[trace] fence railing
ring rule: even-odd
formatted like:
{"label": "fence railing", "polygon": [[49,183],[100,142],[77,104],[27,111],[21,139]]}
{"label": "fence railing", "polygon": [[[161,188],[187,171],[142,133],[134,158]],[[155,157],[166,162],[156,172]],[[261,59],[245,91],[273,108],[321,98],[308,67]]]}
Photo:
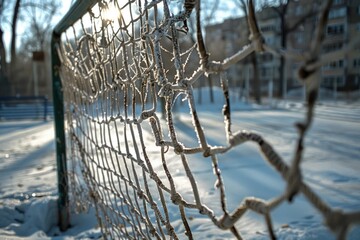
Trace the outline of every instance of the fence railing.
{"label": "fence railing", "polygon": [[51,111],[51,107],[48,102],[48,98],[44,96],[9,96],[5,97],[0,97],[0,120],[14,120],[37,119],[43,119],[45,122],[51,115],[52,117]]}

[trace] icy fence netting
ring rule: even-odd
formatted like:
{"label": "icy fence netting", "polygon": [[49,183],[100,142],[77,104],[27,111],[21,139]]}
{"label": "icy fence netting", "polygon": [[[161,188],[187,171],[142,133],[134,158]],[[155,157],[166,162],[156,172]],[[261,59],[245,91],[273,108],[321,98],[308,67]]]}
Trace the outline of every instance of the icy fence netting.
{"label": "icy fence netting", "polygon": [[[193,238],[189,212],[207,217],[221,230],[230,230],[234,237],[241,239],[241,230],[235,225],[247,210],[251,210],[263,215],[271,238],[275,238],[271,216],[272,210],[285,201],[291,201],[301,193],[323,216],[325,224],[341,239],[345,238],[350,225],[360,222],[360,212],[347,212],[332,209],[302,179],[301,167],[305,136],[311,125],[319,86],[321,66],[346,54],[346,49],[319,56],[331,1],[325,1],[319,16],[318,25],[307,53],[294,55],[287,51],[275,49],[265,43],[259,30],[252,0],[248,5],[248,18],[251,44],[239,47],[239,52],[220,62],[210,61],[203,38],[200,17],[200,1],[187,0],[180,6],[166,0],[130,1],[77,1],[65,18],[55,28],[53,38],[54,99],[55,105],[60,197],[59,197],[61,228],[66,228],[68,217],[68,205],[80,211],[86,209],[90,203],[96,207],[98,220],[105,237],[112,239],[123,238],[136,239],[167,238],[176,239]],[[307,109],[305,120],[295,124],[298,131],[297,145],[292,163],[287,165],[270,144],[260,135],[246,130],[233,132],[231,122],[231,111],[226,70],[253,52],[267,52],[287,58],[295,58],[302,62],[299,72],[299,78],[307,88]],[[261,199],[250,197],[239,199],[239,206],[231,213],[227,210],[225,184],[218,162],[222,155],[241,144],[249,141],[257,144],[265,160],[282,176],[286,186],[281,194],[271,199]],[[193,85],[209,74],[218,74],[225,102],[223,109],[224,131],[227,141],[223,146],[213,146],[208,143],[206,134],[198,116]],[[192,156],[207,158],[207,163],[212,166],[221,208],[221,215],[203,203],[194,171],[191,167]],[[177,130],[174,121],[174,102],[179,95],[188,105],[197,147],[187,146],[178,140]],[[189,191],[181,192],[176,184],[179,175],[185,178],[181,183],[186,184]],[[195,16],[195,27],[189,28],[189,15]],[[173,162],[180,163],[181,169],[172,169]],[[348,45],[350,49],[359,40],[355,39]]]}

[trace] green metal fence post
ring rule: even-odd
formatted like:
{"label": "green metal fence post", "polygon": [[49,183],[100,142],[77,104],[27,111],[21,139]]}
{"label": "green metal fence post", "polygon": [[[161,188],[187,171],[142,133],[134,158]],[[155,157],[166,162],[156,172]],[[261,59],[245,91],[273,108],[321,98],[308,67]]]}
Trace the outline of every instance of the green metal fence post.
{"label": "green metal fence post", "polygon": [[64,111],[63,92],[62,85],[59,73],[60,65],[61,63],[56,49],[60,42],[60,36],[54,32],[52,36],[51,46],[52,62],[52,70],[53,92],[54,116],[55,128],[56,150],[57,169],[58,175],[58,192],[59,196],[58,201],[58,223],[61,231],[65,231],[69,225],[69,212],[68,183],[67,174],[66,151],[65,133],[64,120]]}
{"label": "green metal fence post", "polygon": [[54,109],[55,128],[56,146],[56,153],[58,177],[58,190],[59,194],[58,205],[58,213],[60,230],[65,231],[69,226],[70,216],[69,204],[67,171],[66,152],[65,132],[64,121],[64,105],[62,83],[59,74],[61,63],[60,59],[58,55],[57,46],[60,46],[61,37],[61,33],[71,26],[92,8],[99,0],[79,0],[75,2],[67,13],[55,27],[53,31],[51,44],[52,62],[53,99]]}

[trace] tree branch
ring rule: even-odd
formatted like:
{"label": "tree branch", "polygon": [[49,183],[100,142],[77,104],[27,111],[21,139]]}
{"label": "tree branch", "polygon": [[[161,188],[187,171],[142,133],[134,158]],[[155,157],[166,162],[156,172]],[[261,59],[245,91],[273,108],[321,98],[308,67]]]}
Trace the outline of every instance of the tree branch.
{"label": "tree branch", "polygon": [[[310,10],[310,11],[306,13],[307,14],[301,16],[301,18],[299,18],[295,23],[294,22],[292,26],[290,26],[287,24],[285,24],[285,29],[286,27],[285,31],[290,32],[294,31],[295,30],[309,18],[318,14],[318,11]],[[289,22],[291,22],[290,20]]]}
{"label": "tree branch", "polygon": [[11,45],[10,49],[11,55],[11,61],[13,62],[17,61],[15,60],[16,50],[16,29],[19,12],[20,4],[21,0],[16,0],[16,2],[14,8],[12,22]]}

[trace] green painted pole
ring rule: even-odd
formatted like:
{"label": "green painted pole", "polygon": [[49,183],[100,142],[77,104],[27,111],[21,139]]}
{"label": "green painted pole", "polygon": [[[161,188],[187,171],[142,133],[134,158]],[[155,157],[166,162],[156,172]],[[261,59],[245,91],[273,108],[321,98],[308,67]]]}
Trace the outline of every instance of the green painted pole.
{"label": "green painted pole", "polygon": [[58,192],[59,196],[58,201],[58,222],[60,230],[64,231],[68,228],[69,224],[69,212],[68,182],[67,173],[66,150],[64,116],[63,92],[62,85],[59,73],[60,67],[60,60],[56,49],[60,42],[60,36],[54,33],[53,32],[51,45],[52,61],[52,69],[53,91],[54,118],[55,126],[55,133],[56,155],[58,178]]}
{"label": "green painted pole", "polygon": [[67,13],[55,27],[53,31],[51,43],[52,67],[53,96],[55,127],[56,149],[56,155],[58,178],[58,192],[59,196],[58,201],[58,222],[60,230],[64,231],[69,227],[70,217],[68,187],[67,169],[66,148],[65,133],[64,110],[63,88],[59,73],[61,65],[61,62],[58,53],[57,48],[60,44],[61,38],[61,33],[65,31],[77,21],[93,7],[99,0],[77,0]]}

